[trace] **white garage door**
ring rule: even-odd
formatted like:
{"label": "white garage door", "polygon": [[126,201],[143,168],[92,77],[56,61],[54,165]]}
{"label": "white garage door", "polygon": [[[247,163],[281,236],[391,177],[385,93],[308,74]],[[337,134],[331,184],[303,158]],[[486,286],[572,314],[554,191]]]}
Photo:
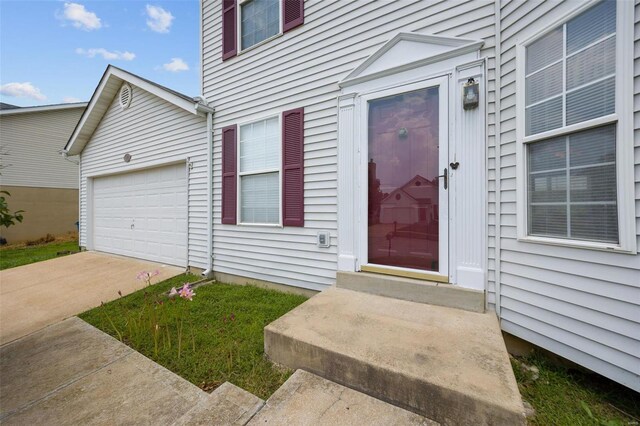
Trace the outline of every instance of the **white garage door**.
{"label": "white garage door", "polygon": [[93,246],[95,250],[107,252],[181,266],[186,266],[187,246],[187,184],[186,167],[183,163],[124,174],[95,178],[93,184]]}

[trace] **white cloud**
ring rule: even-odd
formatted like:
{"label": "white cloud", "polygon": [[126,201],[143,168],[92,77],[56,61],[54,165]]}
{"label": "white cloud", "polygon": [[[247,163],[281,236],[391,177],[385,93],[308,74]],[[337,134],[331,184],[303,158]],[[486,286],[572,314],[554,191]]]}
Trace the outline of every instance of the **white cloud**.
{"label": "white cloud", "polygon": [[20,83],[16,82],[12,82],[0,86],[0,94],[7,96],[14,97],[20,97],[29,98],[40,101],[43,101],[47,99],[45,95],[41,93],[40,89],[34,86],[29,82]]}
{"label": "white cloud", "polygon": [[84,5],[76,3],[64,3],[64,10],[62,14],[59,18],[65,20],[70,21],[74,27],[88,31],[96,30],[102,27],[101,19],[93,12],[87,11]]}
{"label": "white cloud", "polygon": [[77,48],[75,51],[77,54],[85,56],[89,58],[93,58],[97,56],[102,56],[106,60],[122,60],[129,61],[133,60],[136,56],[135,54],[127,51],[123,52],[117,51],[109,51],[103,48],[93,48],[87,49]]}
{"label": "white cloud", "polygon": [[82,101],[78,98],[74,97],[64,97],[62,100],[63,103],[77,103]]}
{"label": "white cloud", "polygon": [[187,63],[185,62],[180,58],[172,58],[170,62],[162,65],[162,68],[167,71],[174,72],[188,71],[189,67]]}
{"label": "white cloud", "polygon": [[168,11],[159,6],[154,6],[147,4],[146,7],[146,11],[148,18],[146,22],[148,27],[152,30],[156,32],[163,33],[168,33],[174,19],[175,19],[173,15]]}

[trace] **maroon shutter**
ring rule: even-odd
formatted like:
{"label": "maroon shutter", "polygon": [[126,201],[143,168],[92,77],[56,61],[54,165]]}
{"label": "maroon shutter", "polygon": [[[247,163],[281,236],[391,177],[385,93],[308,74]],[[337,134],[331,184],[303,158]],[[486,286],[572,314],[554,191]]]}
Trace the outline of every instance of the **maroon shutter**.
{"label": "maroon shutter", "polygon": [[237,125],[232,125],[222,129],[222,224],[236,224],[237,193],[236,188],[237,183],[236,162],[236,143]]}
{"label": "maroon shutter", "polygon": [[282,0],[283,2],[282,12],[283,24],[283,32],[286,32],[303,24],[304,22],[304,0]]}
{"label": "maroon shutter", "polygon": [[222,0],[222,59],[223,61],[236,55],[237,54],[236,41],[237,39],[236,0]]}
{"label": "maroon shutter", "polygon": [[300,227],[304,226],[304,122],[304,108],[300,108],[283,112],[282,133],[283,151],[282,149],[283,172],[283,195],[282,199],[283,221],[284,226],[296,226]]}

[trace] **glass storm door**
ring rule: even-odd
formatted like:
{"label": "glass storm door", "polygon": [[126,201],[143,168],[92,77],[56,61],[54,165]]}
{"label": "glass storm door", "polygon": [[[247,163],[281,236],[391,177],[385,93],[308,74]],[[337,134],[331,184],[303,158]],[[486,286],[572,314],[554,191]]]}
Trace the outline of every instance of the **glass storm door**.
{"label": "glass storm door", "polygon": [[370,100],[368,104],[368,223],[367,240],[368,264],[378,266],[416,270],[446,277],[448,268],[447,214],[448,210],[447,181],[447,98],[446,81],[441,80],[439,84],[421,89]]}

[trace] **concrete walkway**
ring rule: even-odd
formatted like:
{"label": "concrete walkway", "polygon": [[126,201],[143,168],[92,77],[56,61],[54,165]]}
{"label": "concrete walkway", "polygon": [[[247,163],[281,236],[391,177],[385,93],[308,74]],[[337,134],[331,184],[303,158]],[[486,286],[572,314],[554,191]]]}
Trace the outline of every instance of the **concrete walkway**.
{"label": "concrete walkway", "polygon": [[117,298],[119,290],[125,295],[144,287],[145,283],[136,279],[137,273],[144,270],[148,271],[159,270],[161,274],[152,282],[158,282],[175,276],[183,272],[184,268],[162,265],[147,261],[93,252],[85,252],[0,271],[0,346],[6,343],[94,307]]}
{"label": "concrete walkway", "polygon": [[75,316],[0,347],[0,424],[5,425],[171,425],[175,426],[210,425],[342,425],[416,425],[433,426],[438,424],[425,418],[312,374],[299,370],[266,402],[228,381],[209,394]]}
{"label": "concrete walkway", "polygon": [[226,382],[212,394],[207,393],[76,317],[72,317],[9,344],[0,347],[0,424],[5,425],[124,425],[218,424],[243,425],[263,406],[263,401],[251,394]]}

